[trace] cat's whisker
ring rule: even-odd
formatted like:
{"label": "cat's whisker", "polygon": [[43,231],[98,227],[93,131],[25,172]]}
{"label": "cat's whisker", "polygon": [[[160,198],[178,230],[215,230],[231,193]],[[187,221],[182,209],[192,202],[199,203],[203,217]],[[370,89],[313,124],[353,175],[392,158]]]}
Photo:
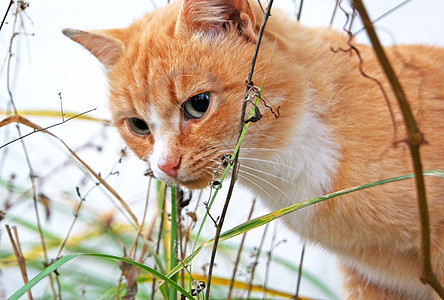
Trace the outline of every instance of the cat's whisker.
{"label": "cat's whisker", "polygon": [[241,147],[241,150],[254,150],[271,151],[282,151],[286,149],[283,148],[267,148],[251,147],[244,147],[246,148]]}
{"label": "cat's whisker", "polygon": [[[274,201],[275,200],[270,193],[259,184],[257,183],[253,180],[242,174],[243,173],[248,173],[246,172],[241,172],[241,170],[239,170],[238,177],[249,182],[260,190],[272,200]],[[232,170],[230,167],[228,174],[230,177],[232,174]],[[217,162],[217,161],[213,159],[212,161]],[[284,193],[284,195],[289,196]],[[267,182],[267,183],[271,184],[268,182]],[[208,168],[210,167],[205,167]]]}
{"label": "cat's whisker", "polygon": [[[250,167],[243,164],[240,164],[240,170],[244,169],[248,169],[262,174],[266,175],[270,177],[275,178],[282,181],[292,185],[294,186],[298,186],[295,183],[287,179],[280,177],[269,172],[266,172],[257,168]],[[215,162],[215,163],[219,164],[222,163],[214,159],[211,159],[211,161]],[[248,173],[252,175],[254,174],[250,173]],[[231,168],[230,171],[231,173]]]}
{"label": "cat's whisker", "polygon": [[274,178],[278,179],[282,181],[290,184],[294,186],[298,186],[293,182],[291,181],[286,179],[272,174],[273,173],[263,171],[259,169],[246,166],[241,164],[240,169],[244,168],[260,173],[268,176]]}
{"label": "cat's whisker", "polygon": [[[234,137],[230,140],[219,143],[215,143],[208,145],[208,146],[198,150],[195,154],[197,155],[205,151],[206,151],[217,148],[220,146],[223,146],[223,148],[218,150],[222,152],[221,156],[224,154],[229,154],[235,151],[234,145],[235,145],[237,141],[237,137]],[[241,145],[241,150],[247,150],[268,151],[282,151],[285,149],[281,148],[274,148],[276,149],[271,148],[247,147],[242,147]],[[279,141],[280,139],[273,137],[269,135],[262,134],[258,133],[260,134],[255,134],[255,137],[262,136],[262,137],[266,137],[267,139]],[[230,144],[233,145],[229,148],[224,148]]]}
{"label": "cat's whisker", "polygon": [[277,186],[261,177],[251,173],[244,170],[239,169],[239,173],[245,174],[252,177],[256,178],[264,182],[274,188],[278,191],[282,193],[288,200],[292,201],[292,199],[282,190],[278,187]]}
{"label": "cat's whisker", "polygon": [[260,185],[256,183],[256,182],[241,174],[238,174],[238,176],[244,180],[248,181],[249,182],[253,185],[257,187],[259,189],[265,194],[272,200],[274,201],[275,199]]}
{"label": "cat's whisker", "polygon": [[256,161],[261,163],[265,163],[277,165],[287,169],[295,171],[299,173],[300,171],[300,170],[289,166],[285,164],[270,160],[261,159],[254,157],[249,157],[241,156],[240,155],[239,160],[243,160]]}
{"label": "cat's whisker", "polygon": [[[253,153],[268,152],[272,152],[274,151],[281,152],[286,150],[282,148],[272,148],[254,147],[241,147],[240,149],[241,153]],[[234,152],[235,149],[227,149],[227,151],[232,152]]]}

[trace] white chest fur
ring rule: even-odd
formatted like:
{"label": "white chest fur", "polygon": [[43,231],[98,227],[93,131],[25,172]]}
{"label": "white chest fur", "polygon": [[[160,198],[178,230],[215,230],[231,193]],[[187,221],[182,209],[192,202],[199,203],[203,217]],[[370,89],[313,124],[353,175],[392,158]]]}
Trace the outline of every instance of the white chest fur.
{"label": "white chest fur", "polygon": [[[282,149],[257,151],[258,155],[249,154],[248,148],[240,151],[240,180],[242,184],[248,187],[262,199],[273,210],[280,208],[322,195],[331,190],[332,178],[338,167],[339,150],[332,137],[332,130],[325,125],[315,112],[305,111],[302,115],[286,147]],[[312,209],[305,209],[296,215],[310,217]],[[297,217],[288,225],[300,227],[301,218]]]}

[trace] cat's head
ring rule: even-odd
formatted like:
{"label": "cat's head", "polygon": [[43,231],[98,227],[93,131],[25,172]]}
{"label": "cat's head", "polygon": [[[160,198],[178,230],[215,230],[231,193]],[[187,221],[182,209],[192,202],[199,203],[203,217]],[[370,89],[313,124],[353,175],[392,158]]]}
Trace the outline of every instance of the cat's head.
{"label": "cat's head", "polygon": [[[253,7],[245,0],[184,0],[169,5],[145,16],[127,28],[86,32],[77,30],[65,29],[64,34],[82,45],[101,61],[106,68],[110,87],[110,101],[114,124],[130,148],[141,158],[149,162],[154,176],[170,184],[179,184],[192,188],[202,188],[211,181],[213,170],[220,164],[222,155],[232,153],[237,140],[240,114],[245,88],[245,82],[250,66],[262,14],[259,8]],[[273,60],[280,46],[277,37],[266,36],[261,52],[262,58],[258,63],[254,79],[259,84],[265,80],[265,95],[269,94],[270,104],[278,105],[277,101],[287,98],[284,82],[288,77],[288,61]],[[264,108],[262,120],[253,126],[244,144],[252,148],[272,144],[267,148],[277,147],[288,129],[275,123],[275,117]],[[281,78],[278,72],[287,73],[286,78]]]}

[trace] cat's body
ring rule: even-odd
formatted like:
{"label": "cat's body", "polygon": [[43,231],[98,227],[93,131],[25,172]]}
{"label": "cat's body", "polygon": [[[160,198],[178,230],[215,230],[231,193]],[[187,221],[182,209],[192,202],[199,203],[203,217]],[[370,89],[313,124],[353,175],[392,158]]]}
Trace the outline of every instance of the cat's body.
{"label": "cat's body", "polygon": [[[270,110],[259,104],[263,117],[259,122],[251,124],[240,152],[239,180],[275,209],[341,189],[412,172],[412,165],[401,115],[390,88],[370,47],[357,45],[364,60],[364,72],[382,83],[388,95],[394,115],[395,131],[388,107],[377,84],[360,73],[357,56],[331,49],[348,48],[346,36],[328,29],[311,29],[301,26],[275,10],[267,25],[253,79],[256,86],[264,82],[263,99],[275,109],[280,105],[280,117],[276,119]],[[146,16],[126,29],[90,33],[65,29],[65,34],[86,47],[106,66],[110,82],[111,104],[114,121],[124,139],[139,157],[148,161],[156,177],[170,183],[178,183],[191,188],[203,188],[210,182],[213,170],[220,164],[222,155],[232,153],[236,141],[243,94],[262,14],[256,4],[240,0],[186,1],[181,4],[177,2]],[[286,219],[289,226],[306,239],[319,244],[336,254],[341,260],[344,272],[344,296],[353,299],[432,299],[437,295],[420,281],[419,245],[421,241],[414,180],[406,180],[373,188],[332,199],[298,211]],[[405,46],[386,49],[401,81],[427,143],[421,147],[424,170],[444,169],[444,50],[436,48],[419,46]],[[428,176],[426,180],[431,223],[433,268],[444,285],[444,181]]]}

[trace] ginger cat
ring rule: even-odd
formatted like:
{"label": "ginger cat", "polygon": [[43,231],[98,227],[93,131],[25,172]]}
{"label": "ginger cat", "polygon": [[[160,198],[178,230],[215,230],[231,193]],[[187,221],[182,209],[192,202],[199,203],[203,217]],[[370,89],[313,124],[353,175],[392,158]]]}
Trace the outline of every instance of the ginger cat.
{"label": "ginger cat", "polygon": [[[150,165],[155,177],[171,184],[178,184],[194,189],[205,188],[212,179],[212,172],[221,162],[221,157],[232,152],[237,139],[239,119],[248,72],[263,14],[255,1],[239,0],[182,0],[150,13],[127,28],[95,31],[64,30],[64,34],[85,47],[105,65],[109,80],[111,108],[115,126],[133,151]],[[240,152],[240,182],[250,188],[274,209],[349,187],[413,172],[404,126],[398,106],[371,48],[364,45],[356,45],[364,61],[363,71],[381,82],[387,92],[394,114],[393,121],[381,90],[375,82],[364,77],[359,71],[357,55],[331,49],[348,48],[346,35],[327,29],[306,28],[274,9],[265,30],[253,79],[256,86],[264,82],[263,97],[272,108],[280,107],[280,118],[276,117],[259,103],[263,118],[250,126]],[[368,189],[329,200],[293,213],[285,222],[302,237],[335,253],[342,264],[345,299],[434,299],[438,297],[431,288],[421,282],[419,254],[420,237],[415,183],[412,179]],[[444,169],[444,50],[437,48],[413,45],[387,48],[387,52],[403,86],[427,143],[421,147],[424,170]],[[433,269],[444,285],[444,181],[434,177],[427,177],[426,182],[431,220]]]}

